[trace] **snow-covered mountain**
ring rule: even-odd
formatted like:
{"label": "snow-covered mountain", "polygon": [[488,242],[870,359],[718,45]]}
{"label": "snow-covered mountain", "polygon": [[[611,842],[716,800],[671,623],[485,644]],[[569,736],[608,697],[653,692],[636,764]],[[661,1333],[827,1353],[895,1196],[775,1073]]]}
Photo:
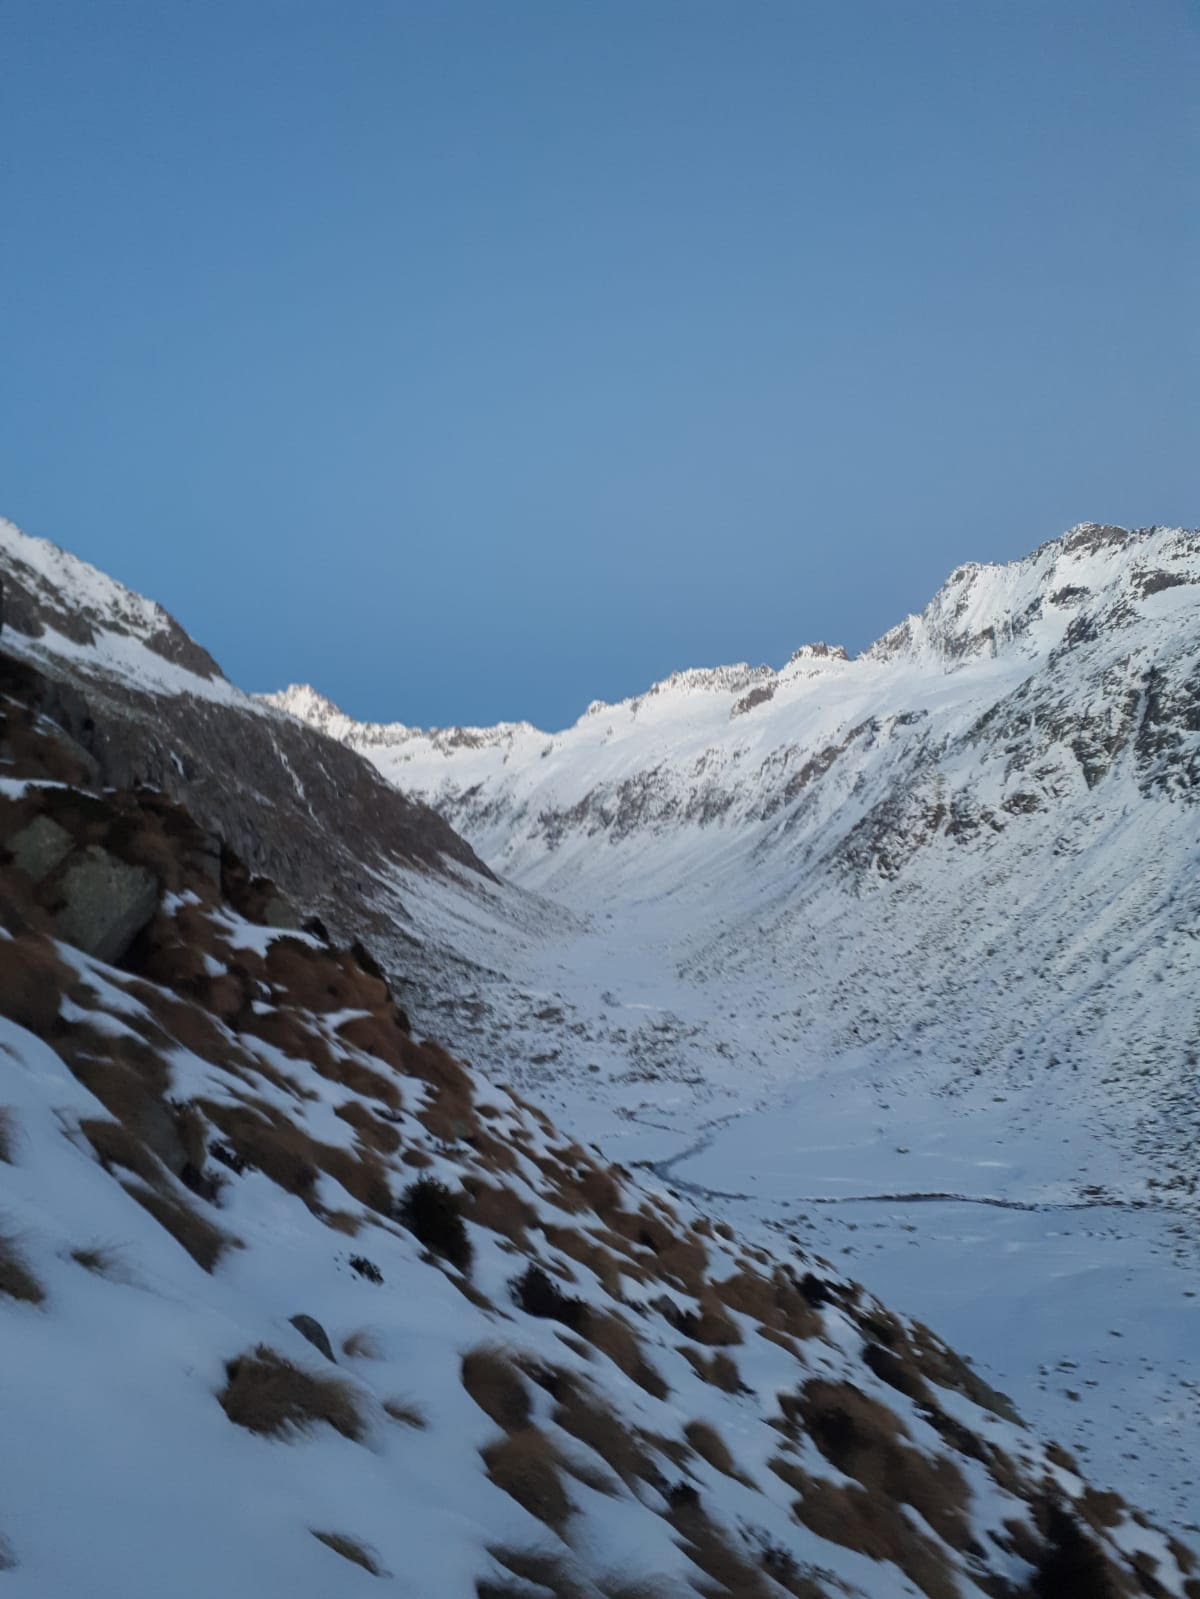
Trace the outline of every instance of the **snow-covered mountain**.
{"label": "snow-covered mountain", "polygon": [[121,1599],[353,1595],[374,1582],[413,1599],[787,1599],[994,1599],[1021,1591],[1039,1599],[1065,1574],[1116,1596],[1147,1572],[1161,1594],[1185,1597],[1189,1550],[1118,1499],[1089,1487],[1073,1459],[1024,1429],[1011,1406],[926,1328],[895,1316],[819,1259],[788,1244],[769,1254],[659,1183],[610,1168],[515,1095],[410,1034],[385,981],[357,951],[262,921],[263,896],[228,852],[215,864],[206,830],[157,792],[94,790],[65,730],[45,714],[49,686],[24,663],[0,654],[0,1090],[0,1325],[8,1370],[0,1444],[0,1566],[6,1594]]}
{"label": "snow-covered mountain", "polygon": [[[880,1196],[919,1196],[894,1206],[879,1244],[937,1233],[922,1307],[937,1305],[958,1337],[977,1336],[1024,1398],[1049,1387],[1056,1426],[1071,1427],[1077,1383],[1039,1376],[1087,1344],[1097,1391],[1155,1421],[1114,1458],[1174,1441],[1180,1452],[1159,1476],[1182,1472],[1198,1424],[1200,1317],[1176,1321],[1183,1281],[1172,1273],[1132,1286],[1129,1262],[1167,1259],[1196,1204],[1200,1079],[1200,534],[1180,529],[1125,530],[1087,523],[1011,565],[959,567],[929,604],[855,659],[822,645],[801,649],[778,671],[746,665],[680,673],[621,705],[593,704],[573,727],[552,735],[525,725],[435,731],[352,723],[309,690],[292,689],[272,701],[364,752],[389,779],[438,807],[502,877],[580,919],[572,929],[548,920],[542,939],[479,935],[480,960],[514,978],[525,1003],[498,1009],[480,984],[456,1017],[484,1058],[502,1061],[518,1039],[536,1063],[523,1081],[634,1157],[669,1161],[672,1178],[731,1195],[782,1225],[787,1207],[819,1200],[820,1226],[882,1227]],[[1060,1223],[1107,1242],[1071,1255],[1095,1274],[1112,1270],[1146,1303],[1142,1333],[1171,1369],[1156,1382],[1148,1358],[1126,1388],[1114,1384],[1109,1330],[1082,1333],[1063,1289],[1081,1285],[1039,1233],[1016,1240],[1007,1206],[1096,1206]],[[1018,1248],[1030,1276],[1010,1282],[1030,1314],[978,1313]],[[876,1268],[888,1293],[905,1292],[915,1275],[884,1247]],[[561,1017],[554,1050],[532,1044],[532,1030]],[[1170,1325],[1169,1360],[1157,1335]]]}
{"label": "snow-covered mountain", "polygon": [[[287,1593],[305,1599],[375,1590],[436,1599],[1031,1599],[1149,1593],[1195,1599],[1194,1556],[1176,1535],[1089,1481],[1080,1463],[1024,1426],[1010,1402],[923,1324],[893,1313],[790,1231],[744,1239],[714,1207],[660,1176],[614,1167],[504,1085],[416,1036],[384,972],[360,941],[344,946],[243,863],[210,825],[150,786],[106,783],[103,758],[139,759],[147,698],[162,739],[179,738],[181,707],[137,676],[138,627],[114,670],[93,635],[85,665],[43,643],[33,661],[29,616],[0,642],[0,1327],[6,1356],[0,1436],[0,1579],[15,1598],[85,1593],[103,1599]],[[484,913],[517,929],[522,899],[460,861],[391,859],[379,838],[360,849],[363,873],[425,889],[421,915]],[[233,689],[224,709],[259,765],[289,762],[270,711],[243,709]]]}
{"label": "snow-covered mountain", "polygon": [[[390,777],[430,797],[465,827],[493,866],[537,884],[567,881],[580,837],[615,846],[644,833],[684,835],[680,860],[692,843],[718,849],[729,833],[754,831],[756,848],[811,846],[834,812],[840,838],[873,820],[844,857],[859,875],[894,875],[913,850],[941,835],[957,842],[1093,790],[1129,745],[1130,772],[1140,793],[1155,789],[1194,801],[1200,781],[1195,665],[1200,535],[1180,529],[1121,530],[1087,523],[1011,565],[957,568],[920,616],[910,616],[856,659],[824,644],[803,646],[780,670],[742,665],[679,672],[619,705],[594,702],[570,730],[549,735],[526,723],[426,731],[401,724],[357,724],[309,686],[294,686],[265,700],[371,756]],[[926,828],[906,827],[894,811],[898,792],[945,792]],[[610,852],[587,852],[586,872],[601,883],[622,871]],[[877,834],[881,850],[863,847]]]}
{"label": "snow-covered mountain", "polygon": [[0,526],[7,626],[0,641],[53,685],[44,709],[103,786],[149,781],[281,887],[296,915],[370,948],[417,1028],[517,1088],[573,1133],[721,1215],[770,1249],[798,1238],[951,1339],[1040,1426],[1071,1445],[1099,1483],[1156,1505],[1184,1529],[1200,1521],[1200,1300],[1196,1299],[1197,937],[1198,554],[1196,533],[1085,526],[1011,566],[960,568],[928,607],[858,658],[810,645],[779,670],[746,666],[682,673],[622,706],[594,705],[573,729],[552,736],[523,724],[436,732],[355,724],[309,689],[260,700],[150,642],[174,625],[158,610],[61,553]]}
{"label": "snow-covered mountain", "polygon": [[[669,944],[673,974],[697,984],[736,981],[770,993],[758,1044],[781,1031],[808,1055],[931,1058],[948,1094],[1005,1088],[1036,1118],[1065,1082],[1150,1163],[1129,1167],[1130,1182],[1194,1195],[1199,1025],[1195,985],[1200,869],[1200,534],[1177,529],[1124,530],[1087,524],[1012,565],[959,567],[929,604],[855,659],[822,644],[799,649],[779,671],[743,666],[680,673],[620,705],[593,704],[573,728],[551,736],[524,724],[430,732],[352,722],[310,689],[292,688],[270,702],[367,754],[389,779],[440,809],[498,873],[581,913],[607,913],[634,943]],[[1080,1172],[1062,1170],[1053,1188],[1078,1193]]]}

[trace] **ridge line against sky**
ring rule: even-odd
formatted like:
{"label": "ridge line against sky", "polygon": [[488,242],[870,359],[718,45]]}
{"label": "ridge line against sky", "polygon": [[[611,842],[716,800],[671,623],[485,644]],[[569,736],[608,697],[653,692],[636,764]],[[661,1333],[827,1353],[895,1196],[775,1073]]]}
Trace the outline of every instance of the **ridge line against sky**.
{"label": "ridge line against sky", "polygon": [[202,8],[9,0],[0,12],[7,94],[0,108],[0,192],[9,238],[0,268],[0,489],[5,514],[163,603],[240,684],[262,689],[308,680],[359,720],[568,726],[591,699],[619,700],[695,662],[779,660],[820,636],[857,651],[928,599],[955,565],[1017,558],[1081,520],[1183,525],[1195,520],[1195,283],[1200,241],[1194,102],[1200,27],[1184,0],[1071,0],[1042,6],[693,4],[373,6],[214,0]]}

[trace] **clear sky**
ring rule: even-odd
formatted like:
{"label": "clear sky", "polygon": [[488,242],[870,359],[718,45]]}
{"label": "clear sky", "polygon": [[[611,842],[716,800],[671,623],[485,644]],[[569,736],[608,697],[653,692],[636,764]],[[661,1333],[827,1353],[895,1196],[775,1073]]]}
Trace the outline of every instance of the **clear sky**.
{"label": "clear sky", "polygon": [[813,637],[858,648],[926,599],[955,564],[1016,557],[1077,521],[1196,522],[1200,11],[1191,0],[162,0],[0,0],[0,512],[163,601],[247,689],[308,679],[356,715],[430,724],[524,718],[555,727],[682,666],[782,659]]}

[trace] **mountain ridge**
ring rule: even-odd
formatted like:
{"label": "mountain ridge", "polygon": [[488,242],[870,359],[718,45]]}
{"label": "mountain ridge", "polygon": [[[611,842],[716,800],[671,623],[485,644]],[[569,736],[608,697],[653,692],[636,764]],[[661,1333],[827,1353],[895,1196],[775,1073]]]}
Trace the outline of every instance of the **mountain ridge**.
{"label": "mountain ridge", "polygon": [[104,1599],[172,1591],[183,1599],[285,1588],[299,1599],[358,1593],[371,1581],[445,1599],[876,1599],[1040,1599],[1065,1573],[1103,1599],[1143,1592],[1195,1599],[1191,1551],[1115,1494],[1090,1486],[1073,1456],[1029,1432],[1009,1402],[924,1325],[894,1314],[791,1235],[762,1246],[655,1176],[612,1166],[517,1095],[413,1031],[386,977],[366,950],[278,918],[278,894],[182,807],[144,783],[114,789],[73,733],[70,697],[0,635],[0,1173],[0,1319],[14,1370],[0,1443],[0,1574],[15,1596],[86,1591]]}
{"label": "mountain ridge", "polygon": [[586,716],[560,735],[512,726],[501,745],[453,734],[356,752],[232,687],[187,675],[120,633],[89,648],[50,630],[0,639],[46,673],[69,733],[116,787],[129,777],[165,787],[339,939],[364,941],[413,1020],[628,1165],[647,1163],[680,1191],[711,1200],[754,1237],[802,1235],[976,1356],[988,1379],[1089,1460],[1100,1479],[1194,1522],[1200,1411],[1188,1233],[1197,1202],[1200,859],[1194,828],[1200,713],[1195,533],[1085,526],[1011,568],[961,567],[930,617],[881,660],[802,651],[777,672],[716,688],[711,671]]}
{"label": "mountain ridge", "polygon": [[[1028,632],[1035,611],[1045,602],[1077,610],[1091,591],[1067,580],[1089,564],[1086,559],[1117,549],[1127,556],[1151,546],[1167,561],[1192,567],[1191,557],[1200,554],[1200,535],[1195,530],[1157,526],[1128,530],[1109,524],[1080,523],[1025,556],[1005,563],[967,562],[954,568],[921,612],[910,614],[852,657],[840,646],[818,642],[799,645],[780,669],[743,662],[679,669],[621,701],[593,700],[571,725],[554,734],[523,720],[480,726],[459,725],[426,729],[401,722],[358,721],[309,684],[296,684],[256,697],[360,747],[407,742],[420,737],[472,745],[509,741],[517,733],[556,738],[594,716],[640,706],[647,698],[679,689],[736,692],[786,680],[789,667],[825,661],[835,670],[837,663],[893,659],[900,653],[919,654],[923,647],[953,662],[988,647],[994,652],[1007,643]],[[1023,593],[1019,612],[1012,602],[972,633],[953,626],[972,611],[971,588],[1003,589],[1003,579],[1028,575],[1044,593]],[[1131,583],[1144,585],[1165,578],[1164,587],[1174,586],[1179,573],[1126,560]],[[1182,581],[1200,581],[1194,573]]]}

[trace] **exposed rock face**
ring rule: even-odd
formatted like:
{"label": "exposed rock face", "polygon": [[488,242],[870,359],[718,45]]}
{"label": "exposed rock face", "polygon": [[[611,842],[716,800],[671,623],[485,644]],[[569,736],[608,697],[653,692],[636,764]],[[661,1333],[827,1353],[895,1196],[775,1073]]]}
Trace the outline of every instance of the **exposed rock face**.
{"label": "exposed rock face", "polygon": [[69,858],[56,888],[62,906],[53,917],[56,935],[100,960],[111,963],[122,958],[136,935],[148,924],[158,907],[160,883],[148,869],[121,861],[94,844]]}
{"label": "exposed rock face", "polygon": [[8,839],[7,843],[14,865],[28,876],[34,884],[39,883],[63,861],[73,848],[72,835],[46,815],[34,817],[32,822]]}

